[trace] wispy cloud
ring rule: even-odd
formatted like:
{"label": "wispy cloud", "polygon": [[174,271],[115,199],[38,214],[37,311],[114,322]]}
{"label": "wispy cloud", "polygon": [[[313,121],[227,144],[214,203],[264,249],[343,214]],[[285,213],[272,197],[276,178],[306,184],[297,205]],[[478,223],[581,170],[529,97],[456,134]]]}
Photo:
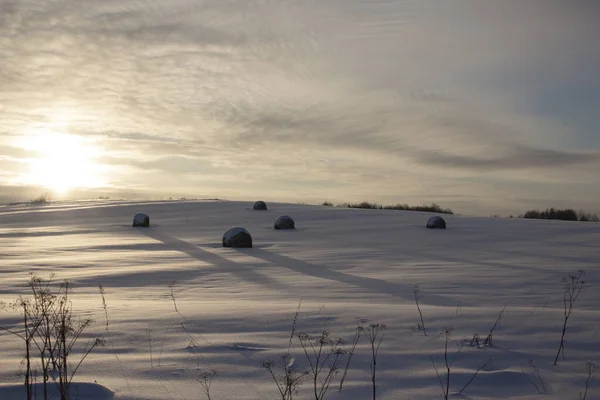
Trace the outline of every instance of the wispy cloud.
{"label": "wispy cloud", "polygon": [[508,170],[519,170],[537,168],[541,168],[545,170],[563,169],[575,165],[594,165],[600,168],[600,152],[590,153],[576,152],[562,152],[551,150],[528,148],[516,149],[506,154],[474,157],[446,154],[437,152],[433,153],[426,153],[419,156],[418,161],[428,165],[436,165],[444,167],[469,169],[479,171]]}
{"label": "wispy cloud", "polygon": [[[11,177],[3,179],[5,186],[27,173],[14,140],[40,130],[65,132],[92,138],[100,150],[97,162],[111,167],[110,189],[133,188],[149,193],[191,193],[247,197],[259,194],[284,200],[333,199],[424,202],[431,201],[473,209],[511,209],[548,195],[549,188],[565,185],[581,188],[600,182],[585,170],[597,168],[600,140],[593,132],[600,122],[595,106],[600,106],[600,86],[596,83],[600,54],[593,41],[600,36],[600,6],[591,0],[572,4],[557,1],[501,2],[466,0],[459,2],[413,1],[310,0],[248,1],[225,0],[154,2],[111,0],[87,3],[64,0],[49,2],[0,0],[0,131],[4,135],[0,156]],[[587,206],[589,190],[556,191],[550,198]]]}

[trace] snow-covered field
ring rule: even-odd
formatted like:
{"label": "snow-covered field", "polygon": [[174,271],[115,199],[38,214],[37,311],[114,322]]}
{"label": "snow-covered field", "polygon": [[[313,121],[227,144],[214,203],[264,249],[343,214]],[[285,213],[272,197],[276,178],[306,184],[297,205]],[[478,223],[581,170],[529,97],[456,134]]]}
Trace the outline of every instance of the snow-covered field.
{"label": "snow-covered field", "polygon": [[[68,279],[73,283],[73,307],[78,314],[96,319],[88,334],[106,339],[106,346],[95,350],[83,364],[76,379],[100,399],[110,398],[94,382],[113,391],[116,399],[205,399],[197,378],[202,371],[217,370],[211,389],[212,399],[281,399],[261,361],[268,359],[278,360],[287,350],[294,314],[302,301],[295,331],[315,334],[327,328],[333,335],[351,339],[359,317],[388,325],[377,363],[378,399],[437,399],[444,398],[430,358],[434,359],[443,374],[444,327],[454,327],[448,351],[454,354],[461,340],[477,333],[484,338],[505,305],[506,310],[491,347],[464,347],[452,366],[450,393],[459,391],[482,363],[491,358],[492,363],[483,369],[461,396],[476,399],[578,399],[585,385],[587,360],[600,364],[600,224],[447,216],[448,230],[424,229],[430,213],[364,210],[268,203],[269,211],[252,211],[252,202],[199,201],[195,202],[105,202],[0,208],[0,301],[10,303],[20,295],[28,295],[27,281],[31,272],[43,277],[53,273],[57,281]],[[23,370],[23,341],[0,331],[0,400],[23,399],[16,394]],[[339,374],[332,386],[327,399],[368,399],[371,395],[368,347],[363,336],[355,354],[342,392],[337,391]],[[564,360],[553,366],[563,320],[563,289],[561,277],[585,269],[586,287],[577,302],[567,330]],[[221,248],[222,234],[232,226],[243,226],[253,235],[254,249]],[[273,221],[282,213],[294,217],[298,229],[290,231],[273,230]],[[0,326],[18,329],[19,314],[8,307],[0,311]],[[419,318],[412,293],[415,285],[421,288],[421,306],[428,335],[417,329]],[[132,217],[139,211],[151,217],[151,228],[131,228]],[[291,350],[300,371],[308,365],[295,338]],[[297,399],[312,399],[310,378],[302,382]],[[107,332],[98,284],[105,288],[109,327]],[[600,385],[592,384],[587,399],[600,399]],[[174,309],[169,285],[172,281],[178,312]],[[531,381],[546,389],[547,394],[539,394]],[[544,384],[529,365],[532,359]]]}

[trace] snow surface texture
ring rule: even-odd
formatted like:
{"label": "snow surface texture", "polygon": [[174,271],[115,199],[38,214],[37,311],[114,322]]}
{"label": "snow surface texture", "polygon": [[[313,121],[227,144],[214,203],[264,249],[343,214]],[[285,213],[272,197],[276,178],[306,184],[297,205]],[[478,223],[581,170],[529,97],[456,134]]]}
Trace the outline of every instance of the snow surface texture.
{"label": "snow surface texture", "polygon": [[[260,363],[267,358],[277,360],[287,351],[294,315],[302,298],[296,332],[317,333],[327,328],[335,336],[351,339],[358,317],[388,325],[377,364],[378,399],[441,399],[441,389],[429,357],[442,367],[444,338],[438,334],[446,326],[454,327],[448,350],[453,354],[461,340],[477,333],[484,338],[505,305],[506,311],[490,347],[465,347],[453,363],[450,393],[457,392],[485,360],[492,359],[463,393],[463,399],[578,399],[585,383],[585,363],[590,360],[600,365],[600,301],[598,261],[600,257],[600,224],[447,216],[448,230],[425,229],[425,223],[431,214],[405,211],[345,209],[270,203],[273,212],[292,215],[303,228],[289,231],[273,230],[272,213],[255,213],[242,202],[163,202],[131,203],[103,202],[0,209],[0,300],[7,304],[28,293],[27,282],[30,271],[44,277],[53,272],[56,280],[69,279],[73,284],[73,312],[96,319],[85,337],[105,337],[107,346],[95,350],[82,365],[75,381],[99,384],[113,391],[116,399],[205,399],[197,376],[208,369],[218,371],[210,392],[213,399],[278,399],[277,389]],[[9,400],[24,398],[9,393],[22,382],[23,341],[3,331],[0,335],[0,383],[0,399]],[[327,399],[365,399],[370,397],[369,351],[364,337],[359,343],[342,392],[337,392],[338,376]],[[567,329],[564,360],[553,366],[563,320],[563,291],[561,277],[581,269],[586,270],[586,288],[577,302]],[[254,249],[222,248],[220,241],[227,228],[243,224],[253,235]],[[131,216],[141,208],[154,218],[152,228],[132,229]],[[7,306],[0,310],[0,325],[19,328],[19,314]],[[420,323],[414,300],[414,286],[418,284],[427,337],[416,327]],[[535,363],[548,394],[540,394],[529,381],[537,379],[529,366],[530,358]],[[300,371],[308,367],[296,339],[290,349]],[[302,383],[297,399],[311,399],[309,378]],[[98,285],[105,288],[108,317],[108,330]],[[595,381],[587,400],[600,399],[600,388]]]}
{"label": "snow surface texture", "polygon": [[[90,400],[114,400],[114,393],[98,384],[90,383],[74,383],[70,386],[70,394],[73,399]],[[26,390],[23,384],[13,385],[0,385],[0,399],[26,399]],[[43,386],[40,382],[32,386],[32,391],[34,398],[43,399]],[[48,397],[56,400],[60,399],[60,394],[56,385],[48,385]]]}

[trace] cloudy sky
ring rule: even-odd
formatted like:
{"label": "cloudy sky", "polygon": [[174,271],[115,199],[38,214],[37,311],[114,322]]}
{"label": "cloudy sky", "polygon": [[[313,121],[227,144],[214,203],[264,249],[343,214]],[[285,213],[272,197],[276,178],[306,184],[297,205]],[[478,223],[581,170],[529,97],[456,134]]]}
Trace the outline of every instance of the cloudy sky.
{"label": "cloudy sky", "polygon": [[370,200],[382,203],[436,203],[469,214],[518,213],[530,208],[571,207],[600,212],[600,2],[544,0],[115,0],[0,0],[0,200],[15,201],[49,190],[57,197],[122,196],[178,197],[189,196],[305,202]]}

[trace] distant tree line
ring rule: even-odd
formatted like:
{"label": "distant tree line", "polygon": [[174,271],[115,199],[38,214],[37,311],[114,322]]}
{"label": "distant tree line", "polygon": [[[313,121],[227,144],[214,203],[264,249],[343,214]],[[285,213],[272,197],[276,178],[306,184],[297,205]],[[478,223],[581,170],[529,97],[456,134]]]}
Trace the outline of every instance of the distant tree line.
{"label": "distant tree line", "polygon": [[51,200],[51,194],[48,192],[46,192],[39,195],[39,196],[29,202],[30,204],[35,205],[41,205],[49,203]]}
{"label": "distant tree line", "polygon": [[[447,214],[454,214],[452,210],[448,208],[445,209],[433,202],[431,205],[414,206],[410,206],[407,204],[385,205],[363,201],[359,203],[344,203],[336,205],[336,207],[358,208],[365,209],[393,210],[418,211],[427,212],[431,212]],[[325,202],[321,205],[326,206],[333,206],[332,202]]]}
{"label": "distant tree line", "polygon": [[581,211],[576,211],[573,209],[561,209],[549,208],[544,211],[532,210],[527,211],[525,214],[519,215],[519,218],[532,219],[562,220],[570,221],[600,222],[600,217],[596,214],[588,213]]}

